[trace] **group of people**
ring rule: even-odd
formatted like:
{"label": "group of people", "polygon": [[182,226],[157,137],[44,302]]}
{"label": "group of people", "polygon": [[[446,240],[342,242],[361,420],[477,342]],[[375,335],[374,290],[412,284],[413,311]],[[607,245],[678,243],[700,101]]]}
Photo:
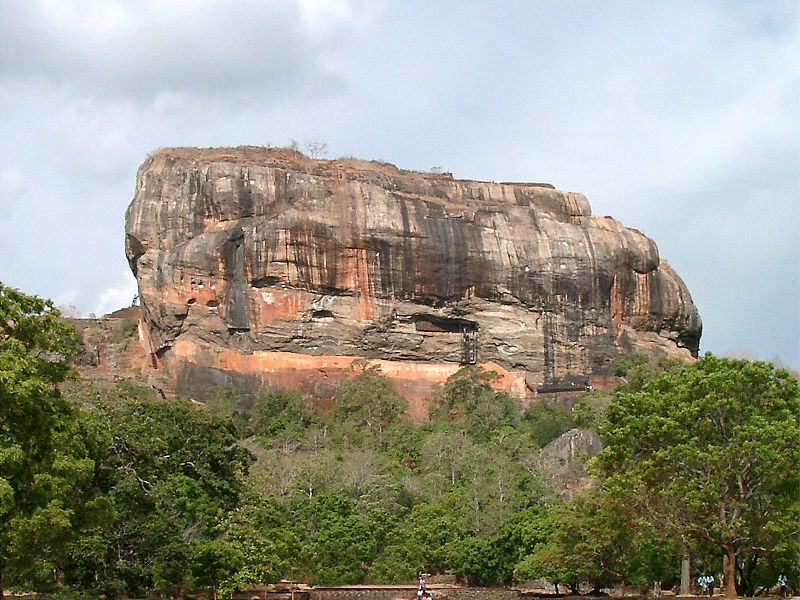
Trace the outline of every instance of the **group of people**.
{"label": "group of people", "polygon": [[[716,583],[714,576],[712,574],[706,575],[705,573],[698,577],[697,581],[701,591],[701,595],[713,596]],[[417,594],[417,600],[429,600],[430,596],[426,588],[426,581],[421,573],[419,576],[419,584]],[[781,573],[777,581],[780,597],[786,597],[788,580],[785,574]]]}
{"label": "group of people", "polygon": [[[704,574],[697,578],[698,584],[701,590],[701,595],[706,595],[713,596],[715,585],[715,579],[713,575],[708,575]],[[778,592],[780,597],[786,597],[788,590],[788,580],[786,575],[782,572],[778,577],[777,584]]]}
{"label": "group of people", "polygon": [[703,574],[698,579],[698,584],[701,590],[701,595],[706,595],[713,596],[715,584],[715,579],[713,575],[709,575]]}

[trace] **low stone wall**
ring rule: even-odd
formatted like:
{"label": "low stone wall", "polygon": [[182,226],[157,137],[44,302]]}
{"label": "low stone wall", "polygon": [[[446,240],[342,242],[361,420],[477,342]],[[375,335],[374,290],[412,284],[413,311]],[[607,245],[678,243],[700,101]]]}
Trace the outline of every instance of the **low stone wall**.
{"label": "low stone wall", "polygon": [[444,600],[519,600],[520,594],[518,590],[505,588],[454,588],[442,591],[441,597],[436,589],[433,591],[432,595],[435,600],[441,599]]}
{"label": "low stone wall", "polygon": [[[350,587],[317,587],[310,589],[310,600],[411,600],[416,598],[417,586],[352,586]],[[505,588],[477,588],[446,586],[428,586],[428,592],[433,600],[519,600],[520,595],[518,590]]]}

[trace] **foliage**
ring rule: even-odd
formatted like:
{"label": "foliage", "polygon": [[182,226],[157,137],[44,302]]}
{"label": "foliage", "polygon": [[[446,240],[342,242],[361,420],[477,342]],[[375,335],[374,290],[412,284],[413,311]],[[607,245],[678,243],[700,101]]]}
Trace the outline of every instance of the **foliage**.
{"label": "foliage", "polygon": [[636,392],[640,390],[645,384],[664,373],[676,373],[681,371],[685,366],[684,361],[674,358],[670,358],[662,356],[654,357],[650,357],[639,354],[635,354],[630,358],[631,364],[627,368],[627,372],[625,378],[624,383],[617,388],[618,391]]}
{"label": "foliage", "polygon": [[465,539],[459,546],[452,559],[452,570],[473,585],[486,585],[498,582],[502,568],[502,556],[499,555],[493,542],[494,540],[481,537],[472,536]]}
{"label": "foliage", "polygon": [[516,512],[506,523],[498,534],[488,538],[474,537],[468,538],[458,547],[453,560],[453,571],[461,576],[464,580],[477,585],[511,585],[515,580],[515,567],[527,557],[552,539],[556,525],[552,511],[544,506],[534,506]]}
{"label": "foliage", "polygon": [[578,427],[597,430],[605,422],[608,407],[611,401],[611,395],[605,392],[588,392],[581,395],[580,399],[573,409],[572,414],[572,418],[574,422]]}
{"label": "foliage", "polygon": [[114,518],[96,526],[70,549],[70,563],[65,569],[65,580],[87,587],[99,586],[97,592],[114,593],[121,589],[139,595],[157,589],[171,593],[179,593],[191,584],[188,565],[199,553],[198,545],[212,556],[219,546],[200,543],[213,535],[216,525],[238,504],[243,488],[243,476],[251,460],[247,451],[236,445],[236,430],[230,419],[213,414],[186,400],[165,401],[140,398],[150,395],[128,386],[120,386],[105,398],[96,397],[93,413],[111,435],[107,453],[99,466],[98,485],[113,505]]}
{"label": "foliage", "polygon": [[408,403],[393,387],[389,379],[381,375],[378,369],[372,366],[365,366],[356,376],[342,383],[333,400],[336,407],[334,415],[339,424],[340,438],[347,443],[359,445],[364,443],[381,450],[386,450],[394,439],[407,433],[405,411]]}
{"label": "foliage", "polygon": [[306,412],[302,399],[298,393],[279,390],[267,393],[262,392],[257,397],[250,413],[250,423],[251,431],[259,435],[269,436],[293,426],[301,429],[306,427],[308,423]]}
{"label": "foliage", "polygon": [[615,373],[617,377],[626,377],[633,368],[634,371],[650,364],[652,360],[647,355],[635,353],[625,358],[621,358],[614,362]]}
{"label": "foliage", "polygon": [[630,367],[629,362],[625,359],[620,359],[616,361],[615,360],[614,365],[615,373],[617,377],[622,377],[626,376]]}
{"label": "foliage", "polygon": [[740,592],[752,586],[746,579],[745,563],[776,552],[783,540],[796,538],[799,532],[797,495],[800,458],[800,404],[797,381],[786,372],[766,363],[723,359],[708,354],[690,367],[666,370],[638,386],[618,391],[608,411],[608,420],[601,430],[606,447],[594,462],[599,473],[607,477],[606,484],[612,496],[631,505],[665,535],[703,540],[714,546],[726,557],[727,595],[733,595],[734,569],[737,575],[736,583]]}
{"label": "foliage", "polygon": [[330,585],[337,585],[361,582],[366,574],[366,564],[372,561],[375,553],[375,539],[365,520],[360,517],[353,503],[342,495],[322,495],[316,497],[305,511],[307,521],[306,529],[312,532],[310,541],[312,549],[316,574],[311,581],[325,582]]}
{"label": "foliage", "polygon": [[526,409],[522,417],[523,422],[537,446],[542,448],[576,425],[568,411],[546,400],[540,400],[531,403]]}
{"label": "foliage", "polygon": [[[362,371],[341,385],[334,399],[336,407],[330,415],[308,411],[299,396],[281,392],[258,400],[251,414],[251,424],[265,447],[252,449],[258,458],[250,473],[255,492],[274,498],[288,514],[306,515],[292,525],[315,557],[309,579],[323,583],[361,580],[367,567],[371,578],[383,582],[410,581],[419,570],[456,572],[472,582],[510,580],[510,569],[501,572],[502,553],[496,540],[504,526],[519,510],[542,494],[525,463],[539,450],[524,430],[515,427],[518,410],[511,399],[494,391],[487,383],[490,377],[477,370],[465,372],[455,379],[449,399],[444,391],[442,405],[449,403],[454,410],[443,410],[432,422],[415,428],[404,415],[405,403],[379,371],[361,364]],[[462,419],[457,404],[463,400],[471,404],[481,420]],[[329,528],[337,532],[334,540],[350,549],[331,551]],[[359,538],[360,524],[365,524],[372,535],[370,544]],[[340,523],[347,523],[353,538],[337,533]],[[490,558],[480,558],[486,548],[498,548]],[[504,417],[492,422],[493,413]]]}
{"label": "foliage", "polygon": [[63,398],[57,386],[72,374],[64,358],[76,352],[77,337],[73,327],[62,321],[50,301],[28,295],[0,284],[0,586],[29,586],[40,590],[52,582],[52,569],[59,566],[63,548],[78,530],[104,511],[104,504],[93,486],[97,461],[102,457],[103,436],[94,423]]}
{"label": "foliage", "polygon": [[[328,410],[314,410],[314,399],[278,389],[258,394],[250,411],[232,386],[209,388],[205,406],[182,400],[162,401],[153,389],[124,380],[111,387],[66,382],[71,373],[62,359],[74,349],[74,333],[61,323],[49,303],[1,287],[2,329],[0,431],[0,562],[4,582],[45,590],[53,587],[53,569],[62,579],[59,595],[185,597],[194,586],[205,586],[221,598],[254,583],[290,578],[321,584],[359,583],[368,576],[381,583],[412,582],[417,572],[451,572],[467,583],[498,586],[539,577],[576,589],[588,583],[597,588],[620,582],[675,581],[683,543],[699,567],[715,565],[732,548],[740,591],[755,593],[800,562],[795,538],[798,532],[797,465],[800,444],[797,382],[784,371],[762,364],[705,357],[693,365],[632,355],[625,366],[627,381],[613,394],[585,393],[571,413],[547,402],[532,403],[521,417],[516,401],[491,386],[494,375],[472,366],[460,370],[441,387],[426,423],[411,423],[405,401],[379,370],[364,362],[339,387]],[[601,428],[607,447],[596,461],[593,488],[566,501],[558,497],[542,447],[574,426]]]}
{"label": "foliage", "polygon": [[554,531],[547,542],[539,545],[516,566],[515,575],[519,580],[544,578],[556,583],[566,583],[573,592],[577,592],[579,583],[590,582],[596,590],[626,579],[629,571],[625,553],[631,544],[632,528],[627,516],[620,506],[616,505],[597,489],[576,496],[571,502],[558,507],[552,513]]}
{"label": "foliage", "polygon": [[500,375],[476,366],[465,366],[449,378],[431,411],[432,418],[453,422],[475,440],[481,442],[488,440],[492,431],[504,426],[515,426],[519,418],[519,408],[516,402],[505,392],[493,390],[490,383]]}
{"label": "foliage", "polygon": [[285,574],[291,572],[293,564],[301,564],[304,560],[300,540],[293,532],[284,527],[284,518],[280,511],[271,503],[258,498],[246,498],[243,503],[225,517],[214,530],[214,535],[193,541],[189,565],[195,584],[208,586],[224,596],[250,585],[277,581]]}
{"label": "foliage", "polygon": [[133,338],[137,331],[137,321],[133,319],[128,320],[112,321],[106,321],[110,327],[109,341],[114,344],[119,344]]}
{"label": "foliage", "polygon": [[514,516],[503,528],[499,535],[494,540],[494,546],[499,557],[499,567],[496,574],[496,582],[508,585],[519,579],[515,571],[518,564],[535,551],[550,540],[555,530],[555,522],[552,515],[552,509],[541,505],[537,505],[520,510]]}
{"label": "foliage", "polygon": [[454,495],[448,494],[433,502],[416,504],[406,516],[391,532],[387,537],[386,544],[373,563],[370,573],[377,581],[386,582],[414,579],[414,574],[424,569],[434,572],[443,572],[449,568],[456,550],[467,535],[460,520],[457,500]]}
{"label": "foliage", "polygon": [[241,395],[237,389],[230,384],[208,387],[205,405],[208,411],[217,415],[225,417],[230,417],[234,423],[239,437],[246,437],[249,433],[249,425],[248,427],[249,416],[243,409],[243,400]]}
{"label": "foliage", "polygon": [[226,385],[212,386],[207,390],[207,399],[205,403],[206,409],[212,413],[224,416],[231,416],[235,414],[240,407],[241,397],[237,389],[231,384]]}

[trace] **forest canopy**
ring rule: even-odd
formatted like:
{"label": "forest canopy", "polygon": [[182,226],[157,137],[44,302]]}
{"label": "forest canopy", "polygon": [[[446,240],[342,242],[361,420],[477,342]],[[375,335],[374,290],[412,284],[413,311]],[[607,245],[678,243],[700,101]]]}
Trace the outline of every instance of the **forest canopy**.
{"label": "forest canopy", "polygon": [[[799,402],[796,378],[768,364],[706,356],[692,365],[634,357],[624,366],[627,383],[613,393],[586,393],[572,411],[541,400],[522,408],[518,401],[491,388],[491,375],[474,366],[459,370],[440,390],[426,423],[410,422],[405,401],[379,371],[365,362],[340,384],[327,412],[296,392],[266,388],[249,400],[228,385],[210,389],[205,406],[183,399],[162,399],[152,388],[129,381],[108,385],[79,381],[67,365],[80,342],[49,302],[0,286],[0,381],[0,588],[47,591],[81,597],[183,596],[202,586],[221,596],[250,585],[288,578],[319,584],[412,582],[417,572],[452,573],[471,585],[507,585],[540,578],[572,591],[604,588],[616,584],[678,583],[681,556],[689,552],[696,570],[722,571],[724,560],[735,569],[735,592],[751,594],[774,583],[777,572],[797,569],[798,499]],[[584,454],[557,468],[543,447],[575,427],[600,429],[606,449],[592,461],[593,485],[573,494],[564,491],[587,478]]]}

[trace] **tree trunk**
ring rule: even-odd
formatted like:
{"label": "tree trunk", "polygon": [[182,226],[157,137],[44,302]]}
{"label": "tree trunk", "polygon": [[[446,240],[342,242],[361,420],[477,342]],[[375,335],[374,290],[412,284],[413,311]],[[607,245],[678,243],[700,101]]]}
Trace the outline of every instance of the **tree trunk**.
{"label": "tree trunk", "polygon": [[737,565],[737,569],[740,574],[739,581],[739,589],[746,597],[755,596],[755,589],[756,587],[753,575],[760,559],[760,551],[752,552],[743,560]]}
{"label": "tree trunk", "polygon": [[679,595],[684,596],[689,595],[690,589],[690,558],[687,551],[681,558],[681,578],[680,582]]}
{"label": "tree trunk", "polygon": [[725,596],[728,598],[738,598],[735,579],[736,553],[732,545],[727,546],[723,546],[725,553],[723,557],[723,574],[725,590]]}
{"label": "tree trunk", "polygon": [[579,585],[581,585],[577,582],[570,582],[568,585],[572,593],[576,595],[579,594]]}

